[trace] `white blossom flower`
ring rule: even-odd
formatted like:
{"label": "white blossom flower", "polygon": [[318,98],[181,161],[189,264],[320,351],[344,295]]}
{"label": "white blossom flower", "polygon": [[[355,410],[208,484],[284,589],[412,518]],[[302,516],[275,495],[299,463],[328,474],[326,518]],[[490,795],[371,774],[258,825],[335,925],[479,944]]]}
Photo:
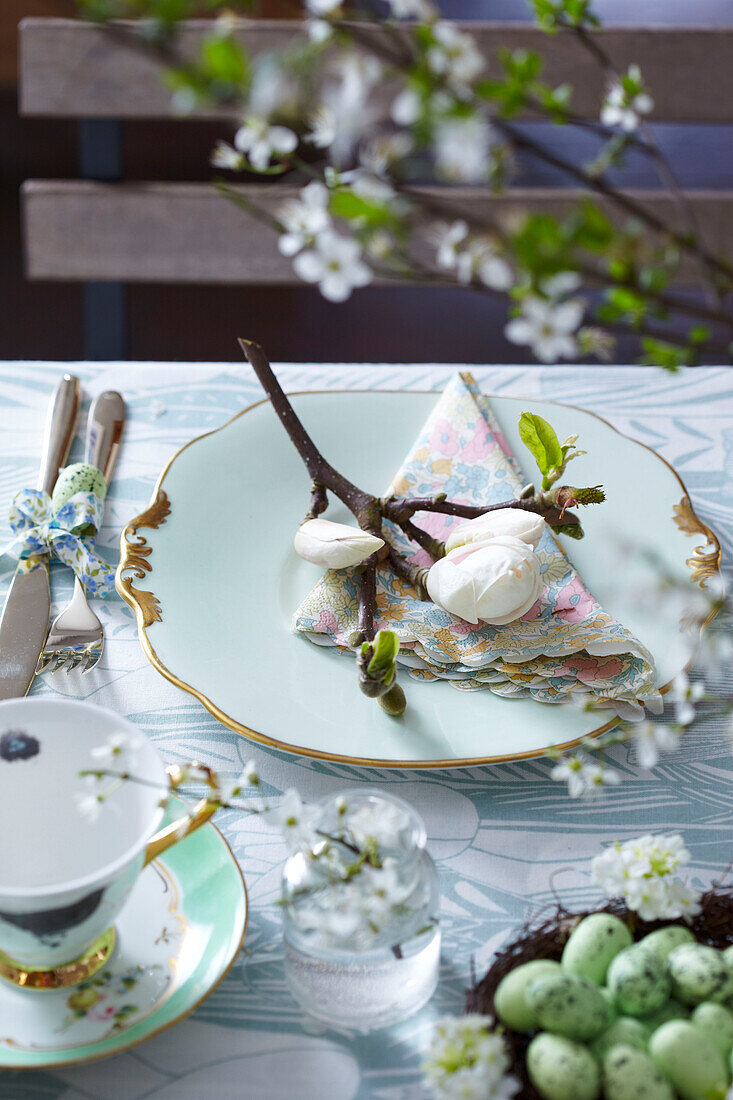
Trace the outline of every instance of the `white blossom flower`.
{"label": "white blossom flower", "polygon": [[675,706],[675,716],[678,723],[683,726],[689,725],[695,719],[695,703],[699,702],[705,695],[705,686],[704,681],[690,682],[686,673],[682,672],[674,678],[668,698]]}
{"label": "white blossom flower", "polygon": [[660,753],[678,750],[680,740],[680,733],[668,726],[648,721],[643,721],[634,728],[634,741],[638,762],[641,767],[647,770],[654,768],[658,762]]}
{"label": "white blossom flower", "polygon": [[333,28],[330,22],[325,19],[306,19],[306,26],[309,37],[312,42],[319,44],[326,42],[333,34]]}
{"label": "white blossom flower", "polygon": [[598,796],[605,786],[617,785],[622,781],[619,773],[613,769],[596,763],[583,754],[577,753],[570,756],[561,757],[559,762],[554,766],[550,774],[551,778],[555,781],[565,781],[568,785],[568,793],[571,798],[590,798]]}
{"label": "white blossom flower", "polygon": [[422,99],[418,92],[410,87],[405,87],[395,97],[390,108],[390,114],[393,121],[399,125],[410,126],[414,124],[420,116],[422,109]]}
{"label": "white blossom flower", "polygon": [[223,803],[227,803],[240,796],[242,792],[250,786],[255,787],[259,785],[259,777],[254,761],[249,761],[238,776],[229,780],[219,777],[218,798]]}
{"label": "white blossom flower", "polygon": [[427,0],[387,0],[389,8],[389,13],[393,18],[400,19],[411,19],[427,21],[436,17],[437,12],[435,7]]}
{"label": "white blossom flower", "polygon": [[459,253],[459,247],[468,237],[468,224],[462,220],[457,220],[451,224],[439,223],[433,229],[433,239],[437,249],[436,260],[438,266],[445,269],[455,269]]}
{"label": "white blossom flower", "polygon": [[484,67],[484,60],[472,35],[461,31],[453,24],[448,22],[438,21],[432,27],[434,42],[427,50],[426,59],[428,68],[434,73],[445,77],[447,82],[461,91],[476,78]]}
{"label": "white blossom flower", "polygon": [[74,801],[78,812],[92,824],[98,820],[105,795],[99,788],[97,779],[93,776],[87,776],[83,780],[87,791],[74,793]]}
{"label": "white blossom flower", "polygon": [[429,1051],[423,1063],[424,1081],[436,1100],[511,1100],[520,1090],[520,1082],[506,1072],[511,1065],[505,1039],[491,1029],[495,1022],[491,1017],[470,1014],[459,1017],[444,1017],[438,1020],[432,1037]]}
{"label": "white blossom flower", "polygon": [[210,155],[210,162],[212,166],[221,169],[234,171],[241,170],[244,165],[244,159],[243,155],[226,142],[219,140]]}
{"label": "white blossom flower", "polygon": [[526,614],[541,595],[543,585],[539,565],[532,547],[522,540],[510,535],[499,535],[475,545],[459,546],[435,562],[429,570],[426,581],[427,591],[433,602],[449,613],[473,624],[480,622],[501,625],[511,622]]}
{"label": "white blossom flower", "polygon": [[699,893],[675,876],[675,872],[691,860],[681,835],[646,835],[622,844],[618,842],[604,850],[592,863],[592,879],[608,897],[624,897],[628,906],[646,920],[690,918],[700,912]]}
{"label": "white blossom flower", "polygon": [[376,806],[370,802],[365,802],[353,809],[346,808],[344,816],[344,824],[360,847],[374,842],[382,849],[394,848],[399,844],[401,835],[409,825],[409,817],[399,806],[385,801]]}
{"label": "white blossom flower", "polygon": [[328,569],[342,569],[358,565],[384,546],[384,540],[356,526],[334,522],[319,517],[307,520],[299,527],[294,539],[294,547],[299,556],[310,562]]}
{"label": "white blossom flower", "polygon": [[[473,519],[463,520],[452,527],[445,543],[447,553],[460,546],[475,545],[498,536],[509,535],[520,539],[536,549],[546,529],[545,519],[536,513],[514,508],[500,508],[488,512]],[[557,558],[539,554],[535,557],[541,566],[546,558],[548,563]],[[564,573],[568,567],[563,563],[560,567]]]}
{"label": "white blossom flower", "polygon": [[631,66],[626,77],[633,82],[637,90],[629,91],[619,82],[614,83],[607,92],[601,111],[601,122],[608,127],[618,127],[629,134],[638,128],[641,116],[651,113],[654,105],[652,98],[643,88],[639,66]]}
{"label": "white blossom flower", "polygon": [[341,6],[342,0],[305,0],[305,5],[308,12],[312,15],[319,17],[334,14]]}
{"label": "white blossom flower", "polygon": [[406,157],[412,150],[414,144],[411,134],[404,132],[398,132],[390,134],[377,135],[365,143],[359,150],[359,160],[361,167],[371,174],[378,177],[385,177],[390,167],[393,163]]}
{"label": "white blossom flower", "polygon": [[580,287],[582,280],[579,274],[573,271],[561,271],[542,280],[541,287],[543,294],[549,299],[554,302],[559,300]]}
{"label": "white blossom flower", "polygon": [[349,298],[354,288],[365,286],[372,280],[372,272],[362,259],[362,249],[357,241],[337,234],[331,230],[326,230],[318,236],[314,248],[300,253],[294,260],[294,268],[299,277],[306,282],[319,284],[319,288],[323,296],[332,302],[342,302]]}
{"label": "white blossom flower", "polygon": [[322,810],[317,806],[303,803],[298,792],[294,789],[290,789],[285,792],[279,806],[269,807],[261,812],[261,818],[279,830],[291,852],[310,850],[318,843],[317,828],[322,816]]}
{"label": "white blossom flower", "polygon": [[320,106],[309,118],[310,129],[304,140],[318,148],[328,148],[336,138],[337,128],[337,121],[331,109],[325,106]]}
{"label": "white blossom flower", "polygon": [[488,122],[476,114],[468,116],[448,117],[438,121],[435,127],[433,145],[437,172],[442,177],[453,182],[471,183],[485,180],[488,174],[490,153],[493,139],[493,132]]}
{"label": "white blossom flower", "polygon": [[318,181],[312,181],[302,189],[298,200],[291,200],[283,204],[277,212],[278,219],[286,231],[278,237],[278,248],[283,255],[292,256],[306,247],[312,246],[319,234],[326,230],[332,223],[328,212],[329,194],[328,189]]}
{"label": "white blossom flower", "polygon": [[281,157],[295,150],[298,143],[296,133],[284,126],[271,126],[264,117],[250,115],[236,133],[234,139],[235,148],[246,155],[252,167],[259,171],[263,171],[268,168],[273,157]]}
{"label": "white blossom flower", "polygon": [[510,320],[505,328],[505,336],[512,343],[529,346],[537,359],[549,363],[561,358],[572,359],[578,355],[578,344],[574,334],[580,324],[585,306],[581,299],[572,299],[556,304],[531,294],[522,301],[522,315]]}
{"label": "white blossom flower", "polygon": [[376,116],[377,110],[372,92],[383,76],[382,66],[376,59],[367,55],[349,53],[339,59],[335,72],[335,79],[326,82],[322,91],[322,107],[328,111],[335,124],[333,138],[330,144],[330,157],[334,164],[341,165],[351,156],[352,151],[362,137],[368,133]]}
{"label": "white blossom flower", "polygon": [[456,271],[456,279],[465,286],[477,277],[486,285],[496,289],[506,289],[512,284],[512,273],[509,264],[498,254],[494,242],[486,237],[478,237],[468,241],[468,226],[464,221],[458,220],[450,225],[440,224],[434,228],[433,238],[437,247],[436,262],[442,268]]}
{"label": "white blossom flower", "polygon": [[119,768],[128,768],[134,765],[137,751],[141,744],[140,738],[123,733],[119,732],[109,735],[104,744],[93,748],[91,752],[92,757],[104,767],[115,766]]}

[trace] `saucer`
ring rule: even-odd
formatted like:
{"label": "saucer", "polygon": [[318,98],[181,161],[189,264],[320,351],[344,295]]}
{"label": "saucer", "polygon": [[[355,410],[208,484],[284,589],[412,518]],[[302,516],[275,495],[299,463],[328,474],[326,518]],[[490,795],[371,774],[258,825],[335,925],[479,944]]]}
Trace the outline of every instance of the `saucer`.
{"label": "saucer", "polygon": [[41,1068],[84,1062],[118,1053],[149,1038],[187,1016],[211,993],[229,970],[243,942],[247,920],[247,895],[241,871],[223,835],[210,823],[151,863],[139,876],[128,901],[116,923],[117,944],[109,963],[90,979],[74,987],[50,991],[18,989],[0,980],[0,1068]]}

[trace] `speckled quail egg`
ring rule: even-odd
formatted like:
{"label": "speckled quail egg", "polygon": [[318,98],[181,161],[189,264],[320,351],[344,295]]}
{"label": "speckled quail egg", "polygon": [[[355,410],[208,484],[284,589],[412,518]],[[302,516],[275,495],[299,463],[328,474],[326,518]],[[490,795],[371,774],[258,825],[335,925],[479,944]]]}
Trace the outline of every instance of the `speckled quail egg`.
{"label": "speckled quail egg", "polygon": [[649,1052],[657,1067],[668,1079],[683,1100],[712,1100],[717,1097],[724,1099],[728,1079],[726,1067],[723,1058],[718,1049],[705,1034],[688,1021],[678,1020],[668,1022],[655,1031],[650,1042]]}
{"label": "speckled quail egg", "polygon": [[604,983],[610,962],[622,950],[632,945],[632,936],[627,926],[617,917],[610,914],[596,913],[582,919],[572,932],[564,948],[561,963],[564,970],[600,985]]}
{"label": "speckled quail egg", "polygon": [[671,951],[683,944],[696,942],[695,938],[690,929],[682,925],[671,925],[659,929],[647,935],[639,941],[639,945],[657,954],[662,960],[666,960]]}
{"label": "speckled quail egg", "polygon": [[675,997],[686,1004],[697,1004],[708,1000],[718,1002],[726,1001],[733,993],[733,972],[722,953],[712,947],[696,943],[682,945],[674,949],[669,955],[667,963],[672,982]]}
{"label": "speckled quail egg", "polygon": [[533,1038],[527,1050],[526,1063],[530,1079],[544,1100],[597,1100],[600,1094],[600,1070],[597,1062],[587,1047],[563,1037],[542,1032]]}
{"label": "speckled quail egg", "polygon": [[99,469],[89,463],[76,463],[64,468],[60,473],[52,494],[52,510],[56,514],[65,503],[78,492],[92,492],[102,500],[106,497],[107,486],[103,475]]}
{"label": "speckled quail egg", "polygon": [[603,1093],[607,1100],[675,1100],[675,1095],[669,1082],[663,1075],[646,1052],[630,1045],[623,1044],[615,1046],[608,1051],[603,1061]]}
{"label": "speckled quail egg", "polygon": [[608,973],[608,987],[613,993],[617,1007],[622,1014],[627,1015],[645,1017],[659,1011],[668,999],[670,994],[670,982],[664,962],[653,953],[643,949],[638,943],[618,954],[611,962]]}
{"label": "speckled quail egg", "polygon": [[633,1017],[621,1016],[616,1020],[590,1044],[590,1048],[596,1057],[602,1062],[607,1052],[615,1046],[620,1045],[631,1046],[641,1050],[646,1050],[651,1036],[651,1030],[647,1023]]}
{"label": "speckled quail egg", "polygon": [[690,1017],[690,1021],[694,1026],[703,1031],[719,1050],[726,1060],[733,1047],[733,1013],[723,1005],[710,1001],[705,1001],[696,1006]]}
{"label": "speckled quail egg", "polygon": [[584,978],[561,972],[536,977],[528,984],[526,996],[527,1003],[537,1023],[543,1030],[572,1039],[584,1041],[592,1039],[607,1027],[609,1022],[609,1010],[605,999],[596,985]]}
{"label": "speckled quail egg", "polygon": [[540,976],[560,972],[560,964],[552,960],[534,960],[515,967],[501,981],[496,990],[494,1003],[497,1016],[506,1025],[516,1031],[523,1032],[533,1030],[536,1026],[536,1022],[526,1000],[527,987],[530,981]]}

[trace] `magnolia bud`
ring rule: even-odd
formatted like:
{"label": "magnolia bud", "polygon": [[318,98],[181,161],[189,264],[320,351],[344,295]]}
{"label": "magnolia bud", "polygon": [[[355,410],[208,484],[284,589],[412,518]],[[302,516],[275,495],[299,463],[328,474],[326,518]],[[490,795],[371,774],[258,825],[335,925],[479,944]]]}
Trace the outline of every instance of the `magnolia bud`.
{"label": "magnolia bud", "polygon": [[294,548],[299,555],[306,560],[328,569],[342,569],[357,565],[384,546],[384,540],[357,527],[317,518],[308,520],[301,525],[294,538]]}
{"label": "magnolia bud", "polygon": [[503,508],[488,512],[474,519],[462,522],[453,527],[446,542],[446,550],[449,552],[461,546],[469,546],[474,547],[498,536],[512,536],[536,548],[542,536],[545,526],[545,520],[536,513],[522,509],[510,508]]}
{"label": "magnolia bud", "polygon": [[529,610],[540,596],[543,588],[539,564],[532,547],[520,539],[507,535],[488,540],[474,547],[468,546],[458,547],[431,567],[427,580],[428,593],[435,603],[448,612],[473,624],[481,622],[502,626],[519,618]]}

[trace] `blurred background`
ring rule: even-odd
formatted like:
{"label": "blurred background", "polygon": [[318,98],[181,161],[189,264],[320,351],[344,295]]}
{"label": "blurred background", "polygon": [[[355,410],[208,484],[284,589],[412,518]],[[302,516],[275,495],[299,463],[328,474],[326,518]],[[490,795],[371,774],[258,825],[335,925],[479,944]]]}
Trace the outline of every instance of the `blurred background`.
{"label": "blurred background", "polygon": [[[108,288],[63,281],[29,281],[25,275],[19,196],[22,180],[94,178],[95,168],[85,160],[84,121],[18,116],[17,24],[26,16],[73,17],[75,10],[72,0],[1,0],[0,21],[0,358],[212,360],[237,358],[235,335],[249,334],[263,343],[274,360],[310,361],[461,362],[525,362],[527,350],[507,343],[503,336],[505,305],[456,288],[367,287],[339,306],[327,303],[315,288],[141,283]],[[114,173],[124,180],[206,181],[210,176],[208,156],[217,138],[232,136],[221,123],[171,120],[124,120],[119,129],[121,160]],[[733,125],[656,124],[656,132],[684,187],[728,189],[733,181]],[[595,8],[606,25],[733,26],[733,0],[597,0]],[[530,21],[526,0],[444,0],[440,6],[446,17],[485,20]],[[546,166],[520,160],[517,184],[528,186],[561,183]],[[654,186],[656,181],[648,165],[631,161],[623,177],[627,187]],[[116,295],[110,326],[102,319],[91,332],[85,300],[99,303],[103,312],[107,294]],[[284,0],[262,0],[257,13],[275,19],[292,16],[293,6]],[[561,133],[553,139],[564,141],[563,151],[582,161],[590,153],[582,133],[573,139]],[[630,361],[630,347],[621,338],[616,357],[618,362]]]}

